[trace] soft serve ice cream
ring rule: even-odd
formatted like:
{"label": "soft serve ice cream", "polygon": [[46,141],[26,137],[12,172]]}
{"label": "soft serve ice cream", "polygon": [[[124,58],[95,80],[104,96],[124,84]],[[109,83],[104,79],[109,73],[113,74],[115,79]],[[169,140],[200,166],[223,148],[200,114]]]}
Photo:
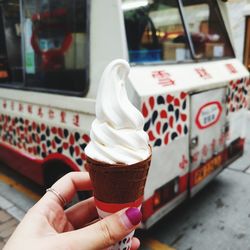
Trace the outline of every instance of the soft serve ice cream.
{"label": "soft serve ice cream", "polygon": [[131,103],[128,98],[125,85],[130,69],[129,64],[124,60],[119,59],[110,63],[105,70],[101,78],[96,103],[96,119],[93,121],[90,134],[91,141],[87,146],[85,150],[86,155],[96,160],[111,164],[116,163],[133,164],[146,159],[150,156],[150,149],[148,143],[148,137],[147,133],[143,131],[144,119],[141,113]]}

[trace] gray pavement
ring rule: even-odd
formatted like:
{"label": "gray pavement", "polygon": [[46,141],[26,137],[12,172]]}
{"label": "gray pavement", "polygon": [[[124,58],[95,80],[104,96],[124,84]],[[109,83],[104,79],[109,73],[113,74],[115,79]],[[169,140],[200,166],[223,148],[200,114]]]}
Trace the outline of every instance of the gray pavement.
{"label": "gray pavement", "polygon": [[[13,198],[12,196],[9,196],[10,195],[9,191],[13,193],[14,192],[7,189],[11,189],[11,187],[7,185],[0,182],[0,249],[2,249],[6,242],[9,238],[12,233],[15,229],[19,222],[23,217],[27,208],[29,207],[25,206],[25,209],[20,208],[16,203],[12,202]],[[26,202],[26,197],[21,198],[20,196],[20,201],[22,201],[22,203]],[[6,195],[10,197],[12,198],[9,200],[3,196],[7,196]],[[18,192],[14,191],[15,196],[18,196]]]}
{"label": "gray pavement", "polygon": [[20,192],[19,192],[10,186],[5,184],[5,183],[0,182],[0,209],[6,210],[9,214],[15,218],[20,221],[28,210],[28,209],[34,205],[35,201],[31,199],[24,194]]}
{"label": "gray pavement", "polygon": [[[1,170],[0,177],[0,249],[2,249],[5,244],[29,208],[33,206],[36,201],[32,199],[24,192],[26,188],[19,183],[19,181],[14,181],[7,176],[16,176],[16,174],[11,172],[9,169],[5,169],[1,164],[0,166]],[[28,182],[25,179],[24,182]],[[19,175],[19,179],[21,178]]]}
{"label": "gray pavement", "polygon": [[14,218],[10,215],[4,210],[0,209],[0,248],[1,250],[9,238],[11,234],[12,234],[19,222],[19,221]]}

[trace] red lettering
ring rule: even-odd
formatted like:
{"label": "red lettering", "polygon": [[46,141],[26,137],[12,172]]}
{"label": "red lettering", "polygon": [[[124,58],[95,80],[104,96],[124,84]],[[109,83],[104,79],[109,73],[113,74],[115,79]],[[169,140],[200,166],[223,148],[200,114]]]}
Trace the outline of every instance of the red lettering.
{"label": "red lettering", "polygon": [[21,103],[19,103],[18,108],[19,112],[22,112],[23,110],[23,104]]}
{"label": "red lettering", "polygon": [[66,112],[65,111],[61,111],[60,116],[61,117],[61,121],[62,123],[66,123]]}
{"label": "red lettering", "polygon": [[233,74],[237,73],[237,71],[235,67],[231,64],[226,64],[226,67],[231,74]]}
{"label": "red lettering", "polygon": [[162,70],[158,70],[160,71],[153,71],[152,73],[152,77],[158,80],[158,84],[164,87],[164,86],[168,86],[176,84],[174,83],[176,82],[172,79],[170,74]]}
{"label": "red lettering", "polygon": [[51,109],[50,108],[48,112],[49,118],[50,119],[54,119],[55,115],[54,111]]}
{"label": "red lettering", "polygon": [[6,109],[7,108],[7,104],[6,100],[3,100],[3,108]]}
{"label": "red lettering", "polygon": [[32,105],[28,105],[27,107],[28,113],[32,114]]}
{"label": "red lettering", "polygon": [[80,118],[79,120],[79,114],[75,114],[77,115],[74,115],[73,120],[73,124],[78,127],[79,127],[79,122]]}
{"label": "red lettering", "polygon": [[44,116],[43,111],[41,106],[40,108],[39,106],[37,115],[42,118]]}
{"label": "red lettering", "polygon": [[212,78],[210,74],[205,70],[207,69],[201,68],[196,68],[195,70],[196,72],[201,78],[206,79],[211,79]]}
{"label": "red lettering", "polygon": [[14,111],[14,101],[11,101],[11,110]]}

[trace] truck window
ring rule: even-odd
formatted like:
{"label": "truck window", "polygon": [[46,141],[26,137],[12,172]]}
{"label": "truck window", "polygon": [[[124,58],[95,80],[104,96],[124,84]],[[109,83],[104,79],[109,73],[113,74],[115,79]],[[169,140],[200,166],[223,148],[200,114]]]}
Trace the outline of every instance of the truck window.
{"label": "truck window", "polygon": [[86,0],[63,0],[59,1],[53,0],[24,0],[20,1],[16,0],[7,0],[0,3],[0,12],[2,23],[0,20],[0,41],[3,49],[0,50],[0,69],[7,71],[8,77],[2,78],[0,82],[2,86],[15,87],[40,91],[72,94],[73,95],[81,95],[87,91],[88,87],[87,75],[88,69],[88,54],[87,9]]}
{"label": "truck window", "polygon": [[230,57],[234,57],[234,53],[229,40],[225,26],[220,14],[218,6],[216,2],[211,0],[191,0],[183,0],[184,10],[184,16],[186,21],[193,45],[195,53],[197,58],[206,59],[212,59]]}
{"label": "truck window", "polygon": [[[123,4],[122,6],[124,13],[125,24],[130,62],[140,63],[141,62],[150,62],[173,61],[181,61],[190,59],[190,55],[181,18],[177,1],[173,0],[169,1],[139,1],[123,0]],[[184,37],[181,41],[177,39],[180,36]]]}
{"label": "truck window", "polygon": [[[181,1],[173,0],[123,0],[122,8],[123,8],[130,62],[135,63],[164,62],[174,63],[182,61],[189,61],[193,59],[215,59],[229,57],[234,57],[234,53],[227,34],[217,3],[212,0],[185,0]],[[194,48],[191,53],[190,48]]]}
{"label": "truck window", "polygon": [[7,82],[12,85],[15,81],[21,83],[23,80],[22,68],[21,49],[20,13],[19,5],[17,1],[1,1],[0,4],[0,73],[1,71],[0,78],[0,83],[5,83]]}

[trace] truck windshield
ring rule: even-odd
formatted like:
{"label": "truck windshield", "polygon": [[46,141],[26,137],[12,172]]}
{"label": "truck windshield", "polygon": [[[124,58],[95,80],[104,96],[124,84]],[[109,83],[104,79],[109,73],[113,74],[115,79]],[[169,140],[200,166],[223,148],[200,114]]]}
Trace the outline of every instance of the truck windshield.
{"label": "truck windshield", "polygon": [[123,8],[130,62],[136,63],[169,62],[174,62],[189,61],[193,59],[215,59],[229,57],[233,57],[234,55],[219,9],[215,1],[210,0],[188,1],[183,0],[180,7],[178,0],[123,0],[122,8]]}

